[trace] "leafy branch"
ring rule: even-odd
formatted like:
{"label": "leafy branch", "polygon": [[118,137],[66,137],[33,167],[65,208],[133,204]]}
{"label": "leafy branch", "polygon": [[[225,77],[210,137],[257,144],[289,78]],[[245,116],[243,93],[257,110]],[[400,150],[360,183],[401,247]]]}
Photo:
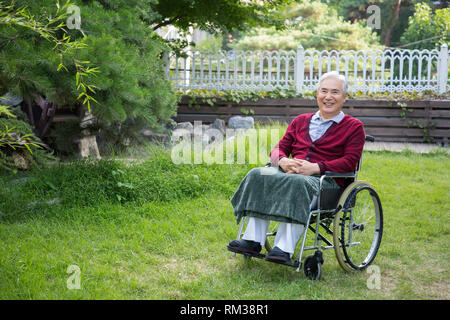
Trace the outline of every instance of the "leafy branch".
{"label": "leafy branch", "polygon": [[[31,154],[32,152],[31,147],[41,148],[38,141],[36,141],[36,137],[32,134],[27,134],[21,135],[15,131],[15,127],[9,128],[6,124],[0,131],[0,148],[7,147],[11,148],[12,150],[21,149],[27,149]],[[16,118],[16,116],[10,111],[8,106],[0,106],[0,117],[5,116],[8,118]]]}
{"label": "leafy branch", "polygon": [[32,146],[37,148],[41,148],[34,139],[34,134],[26,134],[21,136],[15,132],[15,127],[9,128],[6,125],[0,132],[0,148],[4,147],[8,147],[13,150],[26,148],[31,154],[33,149],[29,148]]}
{"label": "leafy branch", "polygon": [[[73,40],[67,30],[65,29],[66,25],[65,21],[69,15],[68,8],[74,4],[69,0],[63,5],[57,0],[56,4],[57,8],[56,15],[47,17],[45,22],[39,21],[34,15],[30,13],[26,6],[17,9],[12,5],[7,5],[0,1],[0,24],[11,26],[16,26],[24,28],[36,33],[42,38],[54,44],[53,50],[59,55],[60,61],[57,70],[63,69],[68,72],[69,70],[63,62],[63,57],[71,56],[72,60],[72,64],[75,69],[75,79],[76,87],[79,92],[77,99],[87,106],[90,112],[91,101],[98,103],[94,97],[96,86],[87,83],[90,76],[94,76],[99,72],[97,67],[91,67],[89,61],[80,61],[75,58],[77,51],[88,46],[85,42],[86,36],[85,34],[81,40]],[[14,37],[11,39],[7,41],[14,41]],[[57,35],[62,33],[62,37]]]}

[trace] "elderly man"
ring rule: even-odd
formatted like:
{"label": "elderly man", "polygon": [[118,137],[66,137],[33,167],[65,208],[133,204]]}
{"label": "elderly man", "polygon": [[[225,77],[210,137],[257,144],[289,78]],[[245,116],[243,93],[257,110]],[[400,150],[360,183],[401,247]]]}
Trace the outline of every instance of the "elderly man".
{"label": "elderly man", "polygon": [[[318,195],[320,177],[325,171],[346,172],[354,171],[361,156],[365,140],[365,134],[361,121],[343,113],[342,109],[347,96],[347,83],[345,77],[335,72],[328,72],[320,78],[317,94],[317,102],[319,110],[315,113],[298,115],[289,125],[285,134],[270,154],[272,164],[278,168],[275,174],[269,174],[262,168],[253,168],[245,177],[231,200],[238,223],[243,216],[248,216],[247,226],[242,239],[232,241],[227,245],[230,251],[258,256],[265,242],[267,229],[271,220],[280,222],[276,235],[273,249],[268,253],[266,260],[284,263],[289,262],[309,216],[310,204],[314,196]],[[344,185],[342,180],[324,179],[324,189],[335,189]]]}

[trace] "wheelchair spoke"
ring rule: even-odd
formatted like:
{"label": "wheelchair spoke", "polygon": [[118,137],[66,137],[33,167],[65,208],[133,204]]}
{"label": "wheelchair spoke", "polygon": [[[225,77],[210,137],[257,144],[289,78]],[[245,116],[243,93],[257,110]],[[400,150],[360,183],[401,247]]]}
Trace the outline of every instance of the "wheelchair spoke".
{"label": "wheelchair spoke", "polygon": [[[348,193],[348,197],[344,205],[347,209],[342,210],[341,223],[334,229],[340,233],[339,243],[341,243],[340,250],[336,252],[341,265],[347,265],[352,269],[362,269],[368,266],[376,255],[381,239],[382,216],[381,207],[378,196],[372,188],[363,184],[360,186],[355,186],[354,190]],[[342,252],[342,255],[338,252]]]}

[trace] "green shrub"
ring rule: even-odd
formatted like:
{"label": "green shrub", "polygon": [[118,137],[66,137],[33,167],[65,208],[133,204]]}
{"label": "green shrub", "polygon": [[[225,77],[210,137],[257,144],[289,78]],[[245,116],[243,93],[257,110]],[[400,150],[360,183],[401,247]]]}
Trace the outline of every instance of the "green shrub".
{"label": "green shrub", "polygon": [[[231,165],[175,165],[170,158],[170,153],[161,149],[156,149],[149,160],[138,163],[132,163],[116,160],[81,160],[70,163],[59,163],[47,168],[27,173],[27,180],[19,183],[10,183],[25,175],[7,175],[2,178],[0,188],[0,210],[5,216],[32,213],[48,214],[49,204],[67,207],[83,207],[94,206],[102,203],[117,204],[135,203],[141,205],[148,202],[182,201],[187,199],[198,198],[208,194],[224,194],[231,197],[236,187],[249,169],[246,164],[237,168]],[[7,183],[11,187],[4,187]]]}
{"label": "green shrub", "polygon": [[42,141],[34,135],[32,128],[26,120],[26,116],[17,108],[11,108],[7,106],[0,106],[0,170],[10,170],[15,171],[18,169],[27,169],[34,165],[43,165],[49,160],[54,160],[55,158],[42,148]]}
{"label": "green shrub", "polygon": [[280,18],[290,20],[290,27],[283,30],[278,30],[274,27],[264,28],[251,28],[236,42],[230,45],[234,50],[296,50],[300,43],[305,49],[328,50],[350,50],[381,49],[382,47],[378,42],[377,35],[368,27],[360,23],[352,23],[343,19],[336,11],[320,1],[305,0],[297,3],[292,3],[288,6],[279,10]]}
{"label": "green shrub", "polygon": [[[418,49],[420,50],[427,49],[431,50],[440,47],[441,45],[449,42],[450,14],[450,8],[438,9],[434,12],[427,3],[416,3],[414,7],[414,15],[409,17],[408,22],[408,26],[401,38],[401,43],[409,43],[413,45],[408,46],[408,49]],[[428,39],[425,41],[420,41],[424,39]]]}

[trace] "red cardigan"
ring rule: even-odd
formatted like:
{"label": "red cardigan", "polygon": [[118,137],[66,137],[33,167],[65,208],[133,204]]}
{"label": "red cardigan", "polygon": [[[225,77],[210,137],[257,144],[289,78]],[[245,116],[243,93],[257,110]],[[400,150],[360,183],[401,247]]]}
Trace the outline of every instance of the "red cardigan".
{"label": "red cardigan", "polygon": [[[323,136],[313,142],[309,134],[309,126],[313,113],[298,115],[289,125],[284,136],[274,148],[271,152],[270,156],[273,164],[277,165],[280,158],[292,156],[292,157],[306,160],[314,163],[318,163],[322,175],[325,171],[346,172],[351,172],[355,170],[361,157],[365,141],[365,134],[362,122],[357,119],[347,115],[338,123],[333,122]],[[336,181],[340,184],[341,181]]]}

